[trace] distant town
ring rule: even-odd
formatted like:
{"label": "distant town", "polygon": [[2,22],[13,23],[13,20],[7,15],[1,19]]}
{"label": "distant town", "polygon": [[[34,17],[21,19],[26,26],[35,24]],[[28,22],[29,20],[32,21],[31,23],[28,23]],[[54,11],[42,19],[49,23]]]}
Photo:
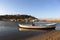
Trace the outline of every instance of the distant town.
{"label": "distant town", "polygon": [[52,18],[54,19],[50,18],[51,19],[47,18],[49,19],[42,19],[44,18],[41,19],[34,17],[30,15],[0,15],[0,20],[7,21],[14,21],[27,22],[31,22],[31,20],[37,19],[38,21],[45,22],[60,22],[60,19],[58,19],[56,18],[57,19]]}
{"label": "distant town", "polygon": [[0,15],[0,20],[7,21],[15,21],[26,22],[30,22],[31,20],[38,19],[30,15]]}

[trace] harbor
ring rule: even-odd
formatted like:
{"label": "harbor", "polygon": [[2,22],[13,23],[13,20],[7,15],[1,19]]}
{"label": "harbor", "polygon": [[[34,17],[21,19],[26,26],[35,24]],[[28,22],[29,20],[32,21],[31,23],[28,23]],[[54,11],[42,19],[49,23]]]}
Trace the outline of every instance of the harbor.
{"label": "harbor", "polygon": [[[30,29],[32,30],[26,29],[19,29],[18,23],[19,25],[20,23],[21,22],[17,22],[5,21],[0,21],[0,40],[36,40],[34,39],[41,40],[39,39],[43,40],[48,39],[48,40],[53,39],[53,40],[58,39],[59,39],[60,35],[59,37],[60,33],[59,35],[60,31],[59,32],[60,29],[60,23],[57,24],[59,25],[57,25],[55,30],[36,30]],[[53,38],[56,37],[55,39]],[[43,39],[43,38],[44,38],[45,39]]]}
{"label": "harbor", "polygon": [[0,0],[0,40],[60,40],[60,0]]}

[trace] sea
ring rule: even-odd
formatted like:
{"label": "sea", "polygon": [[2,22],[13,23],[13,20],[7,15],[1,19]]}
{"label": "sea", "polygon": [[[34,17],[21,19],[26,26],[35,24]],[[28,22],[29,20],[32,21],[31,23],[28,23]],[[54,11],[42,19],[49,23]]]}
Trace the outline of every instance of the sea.
{"label": "sea", "polygon": [[[52,31],[50,30],[38,30],[30,29],[32,30],[28,29],[22,29],[17,25],[21,23],[22,22],[17,22],[5,21],[0,21],[0,40],[25,40],[31,37],[37,36],[38,35],[42,35],[46,33]],[[60,23],[57,23],[55,31],[56,30],[60,30]]]}

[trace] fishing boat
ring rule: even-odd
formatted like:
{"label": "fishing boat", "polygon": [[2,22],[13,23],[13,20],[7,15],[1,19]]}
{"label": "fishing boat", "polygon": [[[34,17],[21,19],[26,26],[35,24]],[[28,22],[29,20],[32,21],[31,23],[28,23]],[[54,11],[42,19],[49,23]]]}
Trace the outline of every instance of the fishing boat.
{"label": "fishing boat", "polygon": [[47,24],[38,26],[34,25],[36,26],[29,25],[25,25],[19,24],[20,29],[21,28],[30,29],[55,29],[56,28],[56,24],[58,23],[49,23],[51,24]]}

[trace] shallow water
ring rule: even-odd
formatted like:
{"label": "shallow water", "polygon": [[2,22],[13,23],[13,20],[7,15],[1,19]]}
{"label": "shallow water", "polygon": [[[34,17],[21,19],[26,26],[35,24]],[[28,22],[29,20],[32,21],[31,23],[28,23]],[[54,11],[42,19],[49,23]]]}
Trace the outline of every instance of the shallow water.
{"label": "shallow water", "polygon": [[[52,30],[28,30],[24,29],[26,30],[23,29],[19,30],[19,26],[17,25],[21,22],[14,22],[4,21],[0,21],[0,40],[24,40],[28,38],[33,37],[38,35],[42,35],[51,31]],[[59,22],[56,28],[56,30],[60,30],[60,24]]]}

